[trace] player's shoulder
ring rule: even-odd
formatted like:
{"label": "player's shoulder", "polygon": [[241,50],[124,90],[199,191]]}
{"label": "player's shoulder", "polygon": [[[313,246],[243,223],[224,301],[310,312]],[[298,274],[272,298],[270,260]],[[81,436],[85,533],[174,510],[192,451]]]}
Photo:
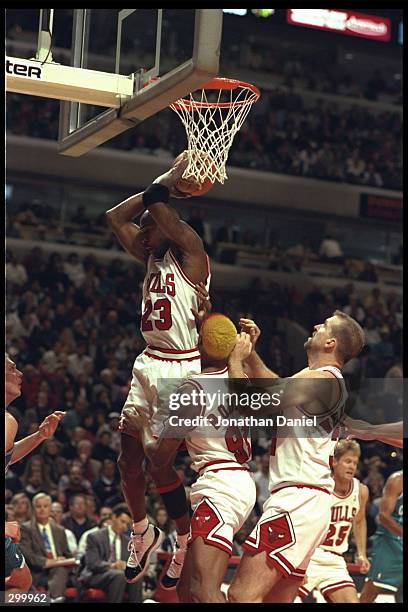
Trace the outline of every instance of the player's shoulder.
{"label": "player's shoulder", "polygon": [[365,499],[367,500],[369,496],[369,491],[368,486],[363,483],[357,479],[354,480],[356,480],[358,484],[358,488],[360,496],[360,498],[364,500]]}
{"label": "player's shoulder", "polygon": [[400,470],[393,473],[388,477],[387,482],[392,482],[401,481],[403,478],[403,472],[404,471]]}

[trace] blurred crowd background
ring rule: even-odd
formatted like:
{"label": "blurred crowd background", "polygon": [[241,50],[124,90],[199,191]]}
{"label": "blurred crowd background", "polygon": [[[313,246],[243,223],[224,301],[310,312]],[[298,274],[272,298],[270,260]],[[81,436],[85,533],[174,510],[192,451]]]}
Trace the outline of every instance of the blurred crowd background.
{"label": "blurred crowd background", "polygon": [[[82,534],[111,520],[112,509],[123,501],[116,462],[120,443],[119,415],[128,392],[133,361],[145,346],[139,330],[143,269],[127,258],[106,224],[103,212],[131,193],[82,181],[72,182],[35,174],[25,175],[23,162],[20,171],[8,171],[6,190],[7,251],[6,256],[6,349],[24,374],[22,395],[9,409],[19,422],[18,438],[34,433],[45,416],[56,409],[68,412],[54,436],[24,460],[10,467],[6,480],[6,517],[23,523],[32,519],[32,498],[41,491],[52,496],[52,518],[66,529],[71,554],[81,559],[87,547]],[[397,419],[402,414],[401,399],[386,381],[402,377],[402,232],[399,224],[340,218],[322,215],[267,207],[267,192],[264,206],[246,209],[233,202],[180,204],[181,215],[202,237],[213,264],[212,307],[237,321],[241,315],[253,317],[261,327],[260,354],[269,366],[286,377],[299,365],[299,344],[295,350],[288,333],[296,327],[308,336],[313,326],[339,308],[357,319],[366,333],[366,348],[346,368],[355,416],[372,415],[372,422]],[[294,35],[279,25],[273,37],[266,35],[263,23],[225,16],[220,74],[249,79],[262,89],[262,96],[234,141],[228,166],[374,189],[389,189],[398,194],[402,184],[402,87],[401,50],[366,41],[322,34],[322,39],[296,27]],[[185,135],[171,111],[165,111],[107,143],[103,149],[119,149],[130,156],[149,155],[169,161],[185,147]],[[59,102],[15,94],[7,94],[7,126],[8,136],[56,141],[58,133]],[[402,465],[402,451],[377,443],[363,443],[358,475],[371,491],[367,514],[369,539],[373,536],[384,480]],[[7,9],[7,47],[9,55],[33,57],[38,27],[35,10]],[[257,504],[246,525],[235,538],[234,554],[242,554],[241,545],[259,515],[267,494],[268,441],[260,437],[254,441],[254,456],[251,465],[258,491]],[[70,28],[72,9],[57,9],[54,35],[55,61],[69,65]],[[167,533],[164,550],[171,550],[175,530],[151,481],[146,492],[150,517]],[[182,22],[162,39],[167,62],[180,57],[181,40],[187,31]],[[115,41],[95,36],[93,50],[103,70]],[[196,477],[185,454],[179,453],[176,467],[187,491]],[[143,598],[152,595],[162,565],[155,560],[144,583]],[[149,55],[138,37],[126,40],[125,64],[137,52],[141,58]],[[380,378],[380,385],[359,394],[361,381]],[[108,22],[111,9],[98,10],[101,29]],[[346,558],[352,562],[355,548],[353,541]]]}

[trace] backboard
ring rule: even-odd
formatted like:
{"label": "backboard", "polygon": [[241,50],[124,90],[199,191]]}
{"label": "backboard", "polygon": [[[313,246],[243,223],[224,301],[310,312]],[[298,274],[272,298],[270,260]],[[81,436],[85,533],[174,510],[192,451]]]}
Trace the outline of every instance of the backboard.
{"label": "backboard", "polygon": [[[131,80],[132,91],[119,92],[117,96],[118,106],[98,113],[81,103],[61,102],[59,149],[62,153],[75,156],[80,155],[139,123],[148,117],[167,107],[171,102],[200,86],[218,71],[222,21],[222,10],[215,9],[76,9],[74,15],[72,54],[72,65],[77,68],[99,69],[95,62],[105,55],[107,66],[103,69]],[[156,77],[160,79],[149,82]]]}
{"label": "backboard", "polygon": [[218,73],[222,26],[222,9],[74,9],[71,14],[72,44],[69,62],[56,53],[57,63],[53,57],[52,38],[53,19],[58,23],[59,9],[41,9],[40,22],[36,57],[28,59],[6,57],[6,88],[10,91],[60,99],[59,152],[65,155],[79,156],[138,124],[168,106],[172,102],[196,89]]}

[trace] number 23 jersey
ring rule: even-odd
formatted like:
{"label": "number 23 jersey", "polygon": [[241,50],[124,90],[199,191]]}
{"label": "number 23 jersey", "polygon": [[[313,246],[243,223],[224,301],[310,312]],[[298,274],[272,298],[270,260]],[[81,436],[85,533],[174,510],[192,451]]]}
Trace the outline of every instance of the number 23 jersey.
{"label": "number 23 jersey", "polygon": [[[141,332],[148,346],[166,349],[165,355],[171,356],[172,351],[190,351],[192,357],[196,356],[198,339],[195,319],[190,308],[198,309],[200,301],[195,291],[194,284],[185,274],[171,249],[169,249],[161,259],[155,259],[152,254],[148,259],[146,275],[143,286]],[[208,256],[206,254],[207,268],[206,289],[209,290],[210,280],[210,272]]]}

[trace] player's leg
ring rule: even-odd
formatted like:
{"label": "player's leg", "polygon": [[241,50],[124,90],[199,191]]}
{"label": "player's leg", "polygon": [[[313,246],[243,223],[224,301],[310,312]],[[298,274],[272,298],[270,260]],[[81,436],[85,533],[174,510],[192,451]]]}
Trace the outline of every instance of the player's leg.
{"label": "player's leg", "polygon": [[269,592],[264,598],[263,603],[293,603],[298,593],[300,586],[302,585],[303,579],[294,579],[281,577],[281,578]]}
{"label": "player's leg", "polygon": [[181,603],[192,603],[190,586],[191,582],[192,564],[192,560],[191,547],[189,547],[186,554],[181,574],[176,586],[178,598]]}
{"label": "player's leg", "polygon": [[163,534],[156,526],[149,524],[146,513],[145,498],[145,492],[146,484],[143,470],[144,450],[140,440],[126,434],[121,434],[121,450],[118,460],[118,465],[120,473],[123,493],[133,518],[133,530],[129,545],[129,556],[125,572],[126,579],[130,583],[134,583],[141,579],[149,567],[150,557],[159,546],[163,538]]}
{"label": "player's leg", "polygon": [[187,541],[190,525],[190,517],[185,490],[184,486],[180,480],[174,466],[175,454],[169,458],[169,462],[164,466],[157,468],[151,463],[149,463],[149,473],[156,484],[157,491],[161,495],[163,502],[169,516],[175,523],[177,532],[176,541],[173,552],[173,558],[161,582],[163,588],[175,588],[179,579],[187,550]]}
{"label": "player's leg", "polygon": [[348,586],[331,592],[326,595],[327,599],[332,603],[360,603],[356,588],[354,587]]}
{"label": "player's leg", "polygon": [[118,458],[118,466],[121,478],[122,491],[131,514],[134,524],[145,518],[146,514],[145,495],[146,483],[143,468],[143,463],[145,458],[144,451],[141,441],[127,434],[121,434],[121,449]]}
{"label": "player's leg", "polygon": [[381,591],[381,589],[375,585],[371,579],[370,579],[365,582],[362,593],[361,593],[359,601],[361,603],[373,603],[378,595]]}
{"label": "player's leg", "polygon": [[[282,574],[274,567],[268,566],[266,559],[266,551],[261,552],[252,556],[245,552],[242,558],[232,582],[228,591],[228,600],[232,603],[248,602],[261,603],[275,585],[280,581]],[[299,580],[298,588],[303,580]]]}
{"label": "player's leg", "polygon": [[221,591],[221,585],[227,569],[229,560],[229,553],[214,546],[206,544],[202,538],[198,537],[190,544],[191,552],[191,561],[192,569],[190,583],[191,597],[193,603],[225,603],[225,598]]}

